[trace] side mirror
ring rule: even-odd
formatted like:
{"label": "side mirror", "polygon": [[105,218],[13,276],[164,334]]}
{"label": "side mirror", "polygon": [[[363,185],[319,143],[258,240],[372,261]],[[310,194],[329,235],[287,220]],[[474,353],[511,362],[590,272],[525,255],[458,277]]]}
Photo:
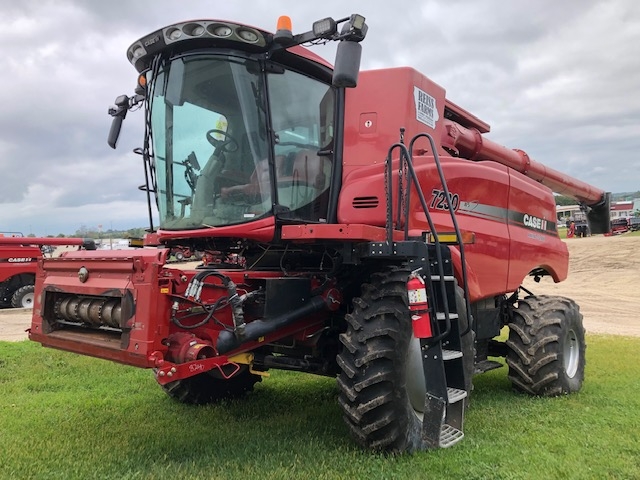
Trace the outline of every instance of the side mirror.
{"label": "side mirror", "polygon": [[110,147],[114,149],[116,148],[117,143],[119,136],[124,116],[117,116],[113,118],[112,122],[108,136],[107,142]]}
{"label": "side mirror", "polygon": [[362,46],[357,42],[349,40],[341,40],[338,46],[337,50],[333,76],[332,82],[334,86],[341,88],[352,88],[357,86],[357,83],[361,60]]}
{"label": "side mirror", "polygon": [[107,143],[111,148],[115,149],[120,133],[121,127],[129,106],[129,97],[125,95],[121,95],[115,99],[115,106],[109,108],[108,112],[113,118],[112,124],[108,136]]}
{"label": "side mirror", "polygon": [[115,149],[119,136],[123,120],[125,119],[128,110],[144,101],[146,97],[142,94],[138,93],[132,97],[125,95],[118,96],[115,101],[115,106],[109,108],[108,112],[113,118],[114,116],[107,140],[108,145]]}

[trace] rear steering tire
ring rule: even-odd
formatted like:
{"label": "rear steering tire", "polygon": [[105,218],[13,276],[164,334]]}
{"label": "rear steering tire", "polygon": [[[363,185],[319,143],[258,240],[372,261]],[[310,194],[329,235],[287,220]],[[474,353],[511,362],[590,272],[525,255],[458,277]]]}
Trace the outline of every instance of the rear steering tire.
{"label": "rear steering tire", "polygon": [[544,295],[527,297],[518,301],[518,308],[514,309],[507,344],[509,348],[506,359],[509,369],[509,379],[516,390],[537,396],[556,396],[580,391],[584,379],[586,343],[584,329],[578,305],[568,298]]}
{"label": "rear steering tire", "polygon": [[26,285],[17,289],[12,296],[11,303],[12,307],[17,308],[33,308],[34,301],[35,297],[35,285]]}

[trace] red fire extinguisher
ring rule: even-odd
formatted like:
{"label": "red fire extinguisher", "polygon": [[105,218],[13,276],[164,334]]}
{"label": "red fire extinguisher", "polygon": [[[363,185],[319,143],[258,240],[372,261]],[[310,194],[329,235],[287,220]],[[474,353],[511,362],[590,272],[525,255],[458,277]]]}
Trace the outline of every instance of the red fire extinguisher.
{"label": "red fire extinguisher", "polygon": [[423,278],[416,270],[411,273],[407,282],[408,299],[409,307],[411,314],[414,336],[417,338],[429,338],[433,336],[426,290],[426,286]]}

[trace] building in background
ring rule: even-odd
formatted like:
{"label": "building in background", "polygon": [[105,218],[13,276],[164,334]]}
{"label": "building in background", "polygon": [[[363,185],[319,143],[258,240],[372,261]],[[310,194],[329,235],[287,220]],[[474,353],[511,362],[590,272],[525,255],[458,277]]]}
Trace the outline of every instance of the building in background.
{"label": "building in background", "polygon": [[[558,225],[563,226],[570,227],[571,223],[574,223],[573,228],[583,234],[588,234],[588,228],[585,214],[581,209],[579,205],[557,205],[556,209]],[[631,219],[634,218],[635,212],[640,211],[640,199],[635,199],[631,201],[623,201],[611,203],[610,214],[613,227],[621,225],[622,222],[633,230],[638,222],[636,221],[632,222]],[[627,220],[626,224],[623,220]]]}

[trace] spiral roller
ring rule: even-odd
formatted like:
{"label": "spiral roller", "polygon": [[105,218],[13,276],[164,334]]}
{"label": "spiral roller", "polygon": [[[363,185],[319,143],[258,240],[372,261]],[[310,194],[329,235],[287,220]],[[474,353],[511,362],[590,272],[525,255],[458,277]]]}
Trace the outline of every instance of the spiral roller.
{"label": "spiral roller", "polygon": [[107,298],[85,297],[69,296],[56,301],[54,308],[54,312],[57,318],[71,322],[78,323],[82,323],[96,328],[104,326],[115,328],[121,328],[121,298]]}

